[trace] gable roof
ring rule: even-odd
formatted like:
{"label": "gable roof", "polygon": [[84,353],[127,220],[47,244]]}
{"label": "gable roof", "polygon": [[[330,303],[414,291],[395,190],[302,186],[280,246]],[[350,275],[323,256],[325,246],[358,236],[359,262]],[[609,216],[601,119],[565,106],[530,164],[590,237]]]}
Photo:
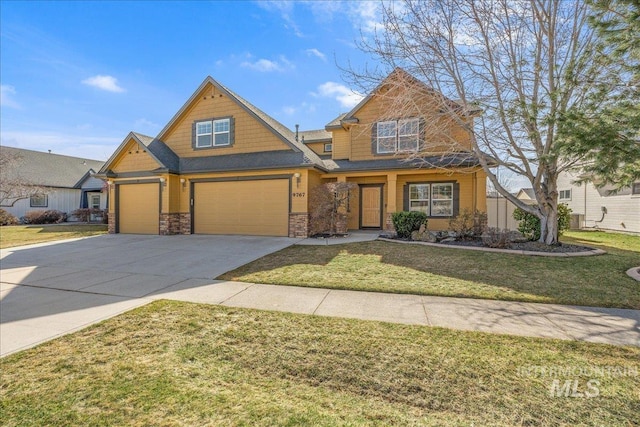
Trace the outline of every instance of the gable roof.
{"label": "gable roof", "polygon": [[276,136],[295,151],[303,154],[303,163],[316,165],[322,167],[322,160],[310,149],[300,142],[295,140],[295,134],[284,125],[238,95],[215,80],[211,76],[207,76],[204,80],[192,95],[161,131],[155,139],[161,140],[172,126],[180,119],[183,114],[195,100],[203,89],[209,84],[211,84],[237,104],[253,117],[260,122]]}
{"label": "gable roof", "polygon": [[4,153],[9,153],[9,155],[18,157],[20,160],[16,171],[2,171],[9,176],[19,176],[24,178],[34,185],[63,188],[79,188],[82,183],[87,177],[88,172],[100,170],[104,163],[101,161],[24,149],[4,146],[0,146],[0,150]]}
{"label": "gable roof", "polygon": [[[378,84],[374,90],[373,90],[350,111],[326,125],[327,131],[331,128],[336,128],[344,123],[347,123],[357,121],[356,113],[368,103],[379,91],[383,87],[392,79],[400,79],[416,85],[429,92],[438,94],[444,98],[444,102],[448,104],[454,110],[460,110],[464,108],[464,104],[450,99],[424,83],[400,67],[396,67],[393,71]],[[477,109],[472,109],[469,113],[477,113],[481,111]]]}
{"label": "gable roof", "polygon": [[[521,188],[518,192],[516,196],[518,199],[525,200],[535,200],[535,193],[533,188]],[[522,198],[521,199],[521,195],[526,197]]]}
{"label": "gable roof", "polygon": [[130,132],[120,145],[99,170],[98,175],[103,175],[109,172],[112,165],[118,156],[126,147],[131,140],[147,148],[147,153],[159,164],[158,172],[167,171],[175,172],[179,170],[179,157],[163,142],[155,138],[135,132]]}
{"label": "gable roof", "polygon": [[309,143],[331,141],[332,139],[332,134],[324,129],[315,130],[301,131],[299,133],[300,142],[305,144]]}

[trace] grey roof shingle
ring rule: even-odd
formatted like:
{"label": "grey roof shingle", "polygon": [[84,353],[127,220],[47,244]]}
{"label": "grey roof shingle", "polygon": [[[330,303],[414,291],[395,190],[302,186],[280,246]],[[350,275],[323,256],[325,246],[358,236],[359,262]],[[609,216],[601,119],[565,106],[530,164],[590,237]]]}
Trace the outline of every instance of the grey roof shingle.
{"label": "grey roof shingle", "polygon": [[328,141],[332,140],[332,133],[323,129],[316,130],[300,131],[299,134],[300,141],[304,143],[308,143]]}
{"label": "grey roof shingle", "polygon": [[423,167],[467,167],[478,166],[479,162],[475,159],[471,153],[458,153],[446,155],[425,157],[421,159],[413,159],[409,160],[397,158],[375,160],[357,161],[324,159],[325,168],[331,171],[361,171],[378,170],[401,169],[415,169]]}
{"label": "grey roof shingle", "polygon": [[172,171],[179,171],[179,157],[163,142],[155,138],[134,132],[132,132],[149,150],[162,165],[164,167]]}
{"label": "grey roof shingle", "polygon": [[80,182],[90,170],[97,173],[105,162],[95,160],[36,151],[12,147],[0,146],[0,150],[4,153],[9,153],[19,158],[18,169],[13,175],[13,171],[2,171],[9,177],[18,175],[26,179],[31,183],[35,185],[63,188],[79,188]]}
{"label": "grey roof shingle", "polygon": [[298,152],[291,150],[283,150],[279,151],[272,151],[257,153],[248,153],[217,156],[197,157],[184,158],[180,159],[180,171],[183,173],[195,172],[218,171],[243,170],[297,167],[309,163],[302,152]]}

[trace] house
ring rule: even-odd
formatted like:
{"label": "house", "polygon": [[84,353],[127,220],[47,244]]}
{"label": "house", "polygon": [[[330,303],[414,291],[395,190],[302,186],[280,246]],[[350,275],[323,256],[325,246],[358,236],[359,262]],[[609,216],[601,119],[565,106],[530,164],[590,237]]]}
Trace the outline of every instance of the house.
{"label": "house", "polygon": [[392,230],[391,213],[404,210],[420,210],[427,213],[431,230],[447,229],[449,220],[465,208],[486,211],[486,175],[471,154],[470,136],[461,127],[447,122],[448,129],[459,148],[458,152],[446,154],[435,149],[428,154],[429,168],[421,159],[407,160],[408,154],[425,147],[427,124],[423,118],[412,116],[381,120],[381,94],[392,79],[415,79],[400,69],[395,69],[382,84],[353,109],[330,122],[324,129],[294,132],[212,78],[208,76],[155,138],[131,132],[100,170],[99,175],[108,180],[111,203],[109,209],[109,232],[114,233],[180,234],[234,234],[306,237],[309,232],[310,190],[326,182],[350,182],[358,184],[348,214],[348,229]]}
{"label": "house", "polygon": [[[4,179],[15,179],[28,185],[32,185],[43,190],[25,198],[4,198],[0,207],[18,218],[24,216],[27,212],[37,210],[59,210],[70,215],[75,209],[92,207],[104,210],[108,204],[107,193],[103,191],[104,181],[91,175],[102,168],[104,162],[100,161],[4,146],[0,147],[3,158],[10,158],[15,160],[8,163],[10,169],[2,172]],[[68,219],[74,221],[73,216]]]}
{"label": "house", "polygon": [[572,216],[576,216],[575,225],[579,228],[588,228],[640,233],[640,182],[636,182],[631,187],[623,189],[617,192],[612,192],[612,187],[597,188],[590,181],[579,186],[573,183],[579,178],[577,174],[564,171],[559,174],[557,185],[559,195],[558,202],[566,204],[572,211]]}

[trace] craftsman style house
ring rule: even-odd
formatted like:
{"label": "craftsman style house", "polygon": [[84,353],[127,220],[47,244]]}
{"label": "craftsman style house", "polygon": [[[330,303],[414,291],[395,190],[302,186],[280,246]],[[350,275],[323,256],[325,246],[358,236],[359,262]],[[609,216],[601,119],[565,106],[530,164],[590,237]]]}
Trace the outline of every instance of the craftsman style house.
{"label": "craftsman style house", "polygon": [[[397,68],[383,83],[350,112],[341,115],[321,130],[294,132],[289,129],[210,77],[206,78],[191,97],[155,138],[131,132],[97,175],[108,180],[110,193],[109,232],[114,233],[180,234],[234,234],[306,237],[309,231],[310,190],[326,182],[351,182],[358,185],[349,208],[348,229],[392,229],[391,213],[404,210],[420,210],[428,213],[430,229],[446,229],[451,218],[464,208],[486,211],[485,174],[470,154],[470,137],[452,122],[447,131],[458,147],[457,152],[444,154],[436,149],[425,152],[429,137],[427,119],[413,116],[390,118],[382,116],[380,97],[390,79],[416,79]],[[421,158],[410,159],[415,151],[420,151]],[[464,120],[473,120],[472,114]]]}

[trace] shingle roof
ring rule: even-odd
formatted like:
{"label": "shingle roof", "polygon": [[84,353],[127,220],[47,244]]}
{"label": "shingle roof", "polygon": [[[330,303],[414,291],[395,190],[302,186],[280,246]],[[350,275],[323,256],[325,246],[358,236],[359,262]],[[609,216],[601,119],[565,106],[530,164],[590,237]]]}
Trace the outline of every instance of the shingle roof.
{"label": "shingle roof", "polygon": [[299,137],[301,142],[305,143],[309,143],[326,141],[330,141],[332,138],[332,133],[320,128],[319,130],[313,130],[303,131],[299,132]]}
{"label": "shingle roof", "polygon": [[336,127],[340,127],[341,125],[341,121],[348,113],[346,112],[344,113],[342,113],[337,117],[325,125],[325,129],[335,128]]}
{"label": "shingle roof", "polygon": [[161,164],[163,167],[172,171],[179,171],[179,157],[163,142],[155,138],[134,132],[132,132],[148,149]]}
{"label": "shingle roof", "polygon": [[298,152],[291,150],[281,150],[277,151],[272,151],[256,153],[249,153],[201,157],[192,157],[180,159],[180,170],[182,173],[214,171],[221,171],[242,170],[280,168],[298,167],[306,163],[302,152]]}
{"label": "shingle roof", "polygon": [[[78,188],[87,172],[91,170],[95,172],[99,171],[104,162],[95,160],[17,148],[4,146],[0,146],[0,150],[4,153],[8,153],[19,158],[18,169],[14,173],[26,179],[31,183],[35,185],[65,188]],[[12,171],[3,171],[8,177],[15,176]]]}
{"label": "shingle roof", "polygon": [[356,161],[324,159],[325,168],[331,171],[360,171],[398,169],[414,169],[424,167],[471,167],[478,166],[479,162],[474,157],[471,153],[458,153],[439,156],[431,156],[420,159],[413,159],[409,160],[397,158],[393,158],[377,160]]}

